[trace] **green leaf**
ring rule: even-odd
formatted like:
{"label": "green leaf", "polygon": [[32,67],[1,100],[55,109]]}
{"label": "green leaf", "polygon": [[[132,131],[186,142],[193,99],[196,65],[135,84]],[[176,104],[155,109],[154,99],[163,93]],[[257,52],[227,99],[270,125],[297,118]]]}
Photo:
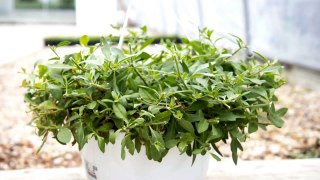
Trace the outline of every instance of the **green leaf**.
{"label": "green leaf", "polygon": [[25,74],[26,72],[26,68],[22,67],[21,68],[21,72]]}
{"label": "green leaf", "polygon": [[223,134],[221,129],[219,128],[217,128],[213,125],[211,126],[212,130],[211,128],[211,133],[209,135],[208,140],[211,141],[212,139],[216,139],[221,137]]}
{"label": "green leaf", "polygon": [[231,91],[227,91],[226,94],[227,98],[229,101],[237,99],[239,96],[239,94],[235,94],[235,93]]}
{"label": "green leaf", "polygon": [[167,140],[165,143],[165,147],[169,149],[173,148],[174,147],[178,144],[179,141],[175,139],[169,139],[171,140]]}
{"label": "green leaf", "polygon": [[99,132],[110,133],[108,132],[112,129],[113,125],[112,123],[105,123],[96,130]]}
{"label": "green leaf", "polygon": [[112,91],[111,94],[114,100],[118,100],[119,98],[118,94],[114,91]]}
{"label": "green leaf", "polygon": [[184,129],[193,134],[194,134],[194,128],[191,122],[187,121],[183,119],[179,119],[181,120],[177,120],[178,124]]}
{"label": "green leaf", "polygon": [[143,127],[138,129],[139,131],[140,138],[141,137],[143,138],[141,139],[147,143],[150,142],[151,137],[150,137],[148,132],[146,131],[148,130],[147,127]]}
{"label": "green leaf", "polygon": [[165,111],[163,112],[162,112],[156,115],[155,116],[152,120],[152,124],[159,124],[168,123],[170,119],[171,115],[171,111]]}
{"label": "green leaf", "polygon": [[156,99],[157,95],[153,93],[155,92],[150,92],[150,90],[148,91],[147,89],[143,88],[139,88],[139,93],[140,97],[141,97],[146,100],[148,101],[152,101],[151,102],[158,100]]}
{"label": "green leaf", "polygon": [[221,152],[220,152],[218,148],[215,144],[216,143],[212,142],[211,145],[216,152],[222,157],[223,156]]}
{"label": "green leaf", "polygon": [[126,122],[128,122],[126,109],[125,108],[121,103],[113,103],[113,110],[116,116],[121,119],[125,121]]}
{"label": "green leaf", "polygon": [[198,100],[194,102],[185,110],[188,111],[197,111],[201,109],[203,109],[207,107],[208,103],[207,101],[199,100]]}
{"label": "green leaf", "polygon": [[189,73],[189,69],[187,65],[183,60],[181,63],[181,64],[183,68],[183,71],[187,73]]}
{"label": "green leaf", "polygon": [[71,140],[72,134],[71,130],[67,128],[62,128],[58,131],[57,138],[60,142],[65,144],[69,142]]}
{"label": "green leaf", "polygon": [[101,41],[103,44],[101,48],[101,50],[105,57],[109,60],[110,60],[111,54],[111,50],[110,46],[108,42],[104,40],[101,40]]}
{"label": "green leaf", "polygon": [[148,29],[146,25],[145,25],[141,27],[140,26],[140,30],[144,33],[147,33],[147,29]]}
{"label": "green leaf", "polygon": [[44,101],[40,104],[39,104],[37,108],[42,109],[46,111],[51,110],[60,110],[55,103],[49,100],[45,101]]}
{"label": "green leaf", "polygon": [[237,118],[243,118],[244,116],[234,114],[234,113],[230,111],[225,111],[227,112],[223,112],[218,115],[220,116],[218,116],[221,121],[236,121]]}
{"label": "green leaf", "polygon": [[200,133],[204,132],[208,129],[209,125],[209,124],[206,119],[202,119],[197,125],[197,129],[198,133]]}
{"label": "green leaf", "polygon": [[209,124],[206,119],[205,119],[202,111],[200,109],[197,113],[197,115],[200,120],[197,124],[197,127],[196,125],[198,133],[200,133],[204,132],[208,129],[209,125]]}
{"label": "green leaf", "polygon": [[126,146],[129,151],[129,152],[132,156],[134,153],[135,147],[133,141],[131,140],[131,136],[129,135],[128,134],[125,138],[125,142]]}
{"label": "green leaf", "polygon": [[168,128],[165,135],[165,140],[167,141],[171,139],[175,139],[176,133],[177,133],[176,130],[176,121],[172,120],[174,121],[170,121],[172,122],[168,124]]}
{"label": "green leaf", "polygon": [[153,44],[151,43],[155,40],[151,38],[152,39],[149,39],[141,45],[140,50],[144,49],[146,47],[151,44]]}
{"label": "green leaf", "polygon": [[202,43],[198,41],[194,40],[195,41],[189,41],[189,43],[193,48],[194,50],[200,54],[205,54],[204,51],[203,46],[202,48]]}
{"label": "green leaf", "polygon": [[243,148],[241,144],[237,138],[233,138],[236,145],[238,149],[241,149],[239,150],[243,151]]}
{"label": "green leaf", "polygon": [[55,84],[47,83],[46,84],[46,88],[50,90],[61,90],[61,86]]}
{"label": "green leaf", "polygon": [[95,101],[90,102],[92,103],[87,104],[87,108],[89,109],[93,109],[97,106],[97,102]]}
{"label": "green leaf", "polygon": [[72,43],[69,41],[64,41],[60,42],[57,46],[57,47],[61,47],[66,46]]}
{"label": "green leaf", "polygon": [[116,131],[110,135],[109,140],[112,144],[115,144],[117,136],[119,135],[120,131],[121,130],[118,130]]}
{"label": "green leaf", "polygon": [[126,156],[125,152],[126,140],[126,138],[123,138],[121,142],[121,159],[124,160],[125,158],[125,154]]}
{"label": "green leaf", "polygon": [[258,88],[254,88],[250,90],[252,92],[262,96],[267,99],[268,97],[266,90],[267,89],[264,89],[260,87]]}
{"label": "green leaf", "polygon": [[87,35],[84,35],[80,37],[80,41],[79,39],[81,45],[85,47],[88,46],[89,38]]}
{"label": "green leaf", "polygon": [[153,146],[150,146],[150,153],[153,160],[160,162],[161,160],[161,152],[157,149],[155,145],[151,145]]}
{"label": "green leaf", "polygon": [[136,56],[136,59],[139,60],[145,60],[150,58],[151,56],[151,55],[145,52],[141,52],[140,54]]}
{"label": "green leaf", "polygon": [[81,106],[79,109],[79,116],[82,116],[83,114],[83,112],[85,108],[85,106]]}
{"label": "green leaf", "polygon": [[250,122],[249,125],[248,129],[248,133],[253,133],[257,131],[258,129],[258,124],[255,122]]}
{"label": "green leaf", "polygon": [[115,101],[108,99],[102,99],[101,102],[109,102],[113,103]]}
{"label": "green leaf", "polygon": [[67,70],[73,69],[74,67],[69,65],[63,64],[48,64],[47,67],[51,69]]}
{"label": "green leaf", "polygon": [[221,161],[221,158],[215,154],[214,153],[210,153],[211,156],[215,159],[217,160],[215,161]]}
{"label": "green leaf", "polygon": [[80,122],[76,124],[76,127],[75,138],[78,144],[79,148],[79,150],[81,150],[85,144],[86,141],[85,138],[84,130],[81,122]]}
{"label": "green leaf", "polygon": [[111,48],[111,59],[115,61],[115,60],[119,60],[124,58],[124,54],[123,51],[117,48]]}
{"label": "green leaf", "polygon": [[254,83],[260,85],[266,82],[265,80],[261,80],[256,78],[250,78],[249,80]]}
{"label": "green leaf", "polygon": [[192,152],[192,154],[198,154],[202,153],[203,149],[194,149]]}
{"label": "green leaf", "polygon": [[282,108],[278,110],[277,109],[276,114],[280,117],[282,117],[287,113],[288,109],[289,108]]}
{"label": "green leaf", "polygon": [[41,79],[46,72],[47,72],[48,68],[47,66],[40,64],[39,66],[38,64],[39,76]]}
{"label": "green leaf", "polygon": [[145,121],[145,119],[143,118],[139,118],[135,119],[135,120],[131,122],[129,127],[132,128],[136,127],[144,123]]}
{"label": "green leaf", "polygon": [[279,66],[270,66],[266,68],[261,71],[263,73],[272,73],[278,75],[276,74],[280,74],[281,70],[281,67]]}
{"label": "green leaf", "polygon": [[234,138],[231,140],[231,145],[232,157],[234,164],[237,164],[238,156],[237,147],[238,147],[236,142]]}
{"label": "green leaf", "polygon": [[164,150],[165,145],[162,135],[158,132],[154,130],[150,127],[151,135],[152,135],[152,139],[151,139],[153,143],[153,144],[158,151],[161,152]]}
{"label": "green leaf", "polygon": [[53,57],[49,59],[47,60],[60,60],[60,57]]}
{"label": "green leaf", "polygon": [[189,42],[190,41],[186,38],[181,38],[181,39],[184,44],[188,44]]}
{"label": "green leaf", "polygon": [[143,110],[140,110],[142,111],[138,114],[142,117],[145,116],[151,118],[155,117],[153,114],[147,111]]}
{"label": "green leaf", "polygon": [[146,143],[145,146],[147,158],[150,160],[152,159],[151,150],[151,145],[148,143]]}
{"label": "green leaf", "polygon": [[[71,122],[80,118],[79,114],[75,113],[76,114],[72,116],[67,119],[67,122]],[[80,122],[79,123],[78,122],[76,126],[77,128],[79,124],[81,124],[81,122]],[[83,125],[81,125],[81,126],[82,126]]]}
{"label": "green leaf", "polygon": [[21,84],[21,87],[27,88],[28,83],[26,79],[24,79]]}
{"label": "green leaf", "polygon": [[274,125],[279,128],[281,128],[284,124],[284,122],[277,114],[273,113],[269,113],[268,117],[271,121],[273,124]]}
{"label": "green leaf", "polygon": [[186,148],[188,144],[185,142],[183,141],[178,144],[178,148],[181,153],[184,152],[185,152]]}
{"label": "green leaf", "polygon": [[97,138],[99,148],[103,154],[105,151],[105,142],[104,138],[100,136],[96,136]]}
{"label": "green leaf", "polygon": [[136,136],[135,141],[134,145],[135,143],[135,148],[138,153],[140,153],[141,147],[141,143],[139,137],[137,137]]}
{"label": "green leaf", "polygon": [[[240,142],[244,142],[245,142],[247,137],[245,133],[238,132],[236,137],[238,137],[236,138],[240,141],[239,144],[241,145]],[[243,146],[241,146],[241,147],[242,147]],[[243,149],[242,148],[242,150],[243,150]]]}
{"label": "green leaf", "polygon": [[270,113],[271,113],[275,114],[276,112],[274,103],[271,103],[271,105],[269,109]]}
{"label": "green leaf", "polygon": [[261,54],[255,51],[253,51],[253,53],[258,55],[260,58],[266,62],[268,62],[268,59]]}
{"label": "green leaf", "polygon": [[53,78],[51,79],[59,84],[64,86],[64,80],[62,76],[57,74],[52,74],[50,73],[48,74],[50,78]]}
{"label": "green leaf", "polygon": [[148,107],[148,112],[149,110],[152,114],[156,114],[160,112],[159,111],[164,107],[155,105],[151,105]]}
{"label": "green leaf", "polygon": [[209,68],[209,63],[205,63],[207,64],[203,64],[196,66],[196,67],[192,72],[192,74],[194,74],[201,71],[205,70]]}

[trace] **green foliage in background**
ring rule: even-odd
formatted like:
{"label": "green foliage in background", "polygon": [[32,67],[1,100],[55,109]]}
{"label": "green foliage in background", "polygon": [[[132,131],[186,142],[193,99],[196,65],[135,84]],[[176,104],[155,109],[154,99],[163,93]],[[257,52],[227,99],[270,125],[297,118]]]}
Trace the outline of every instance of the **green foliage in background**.
{"label": "green foliage in background", "polygon": [[[49,45],[53,46],[51,45],[57,46],[60,42],[64,41],[68,41],[71,43],[67,45],[70,46],[75,45],[79,43],[80,36],[49,36],[44,38],[44,43],[46,46]],[[153,41],[151,44],[159,44],[163,38],[164,39],[169,40],[177,43],[181,43],[181,38],[175,35],[167,36],[161,35],[163,36],[156,36],[152,37]],[[99,36],[89,36],[90,41],[89,41],[88,45],[94,45],[98,43],[100,43],[101,37]],[[119,41],[119,37],[114,36],[114,37],[108,39],[111,44],[120,42]],[[126,43],[128,42],[127,38],[125,38],[124,41]],[[150,39],[145,39],[147,40],[151,39],[149,38]]]}
{"label": "green foliage in background", "polygon": [[15,0],[15,5],[17,9],[41,9],[45,8],[52,9],[75,9],[75,0],[62,0],[51,2],[53,1],[48,1],[48,4],[45,3],[40,0]]}
{"label": "green foliage in background", "polygon": [[[50,133],[62,144],[73,143],[82,148],[90,138],[95,138],[102,152],[108,143],[115,143],[118,135],[123,132],[121,157],[125,158],[126,152],[133,154],[140,151],[142,147],[146,147],[146,156],[150,159],[160,162],[171,148],[177,147],[179,151],[193,157],[193,162],[197,155],[209,153],[218,161],[222,155],[215,144],[221,141],[226,142],[231,139],[230,145],[234,162],[237,163],[237,157],[238,150],[243,150],[242,146],[249,134],[257,131],[259,127],[265,129],[269,124],[281,128],[284,122],[281,118],[286,114],[287,108],[275,108],[276,96],[273,92],[285,82],[281,77],[282,66],[277,62],[268,60],[258,53],[245,60],[238,58],[238,52],[247,48],[241,39],[234,36],[230,39],[215,37],[213,31],[205,28],[201,32],[199,40],[192,40],[182,39],[183,43],[179,44],[164,39],[158,46],[151,46],[152,40],[146,36],[146,27],[142,27],[140,32],[129,31],[127,44],[121,49],[114,47],[111,40],[113,36],[102,38],[99,44],[88,46],[89,40],[88,36],[82,36],[80,40],[81,50],[62,57],[57,53],[56,49],[71,43],[66,41],[62,42],[55,47],[49,46],[56,55],[47,62],[35,65],[35,69],[30,72],[23,68],[23,72],[29,76],[22,82],[22,86],[26,88],[25,100],[34,117],[32,123],[36,127],[38,136],[43,136],[44,143]],[[237,45],[237,49],[233,50],[218,46],[219,41],[225,41]],[[256,59],[263,59],[263,63]]]}
{"label": "green foliage in background", "polygon": [[305,148],[301,153],[297,153],[291,154],[287,157],[294,159],[305,159],[316,158],[320,158],[320,150],[319,146],[320,146],[319,144],[316,144],[315,147]]}

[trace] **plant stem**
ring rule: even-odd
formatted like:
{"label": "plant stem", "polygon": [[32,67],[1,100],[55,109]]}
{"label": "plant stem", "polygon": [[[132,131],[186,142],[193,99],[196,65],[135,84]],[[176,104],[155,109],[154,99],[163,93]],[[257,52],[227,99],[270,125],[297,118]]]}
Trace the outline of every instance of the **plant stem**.
{"label": "plant stem", "polygon": [[270,104],[258,104],[256,105],[246,106],[234,108],[230,110],[235,110],[249,108],[256,108],[268,106]]}
{"label": "plant stem", "polygon": [[46,143],[49,131],[47,130],[43,136],[42,142],[40,146],[37,150],[36,153],[38,154],[41,150],[45,143]]}
{"label": "plant stem", "polygon": [[185,88],[188,89],[188,88],[183,79],[180,72],[179,67],[178,60],[175,54],[174,58],[176,65],[176,67],[179,79],[181,80]]}
{"label": "plant stem", "polygon": [[77,68],[83,71],[85,70],[80,66],[79,66],[77,62],[75,62],[74,58],[71,57],[70,59],[71,59],[73,63],[77,66]]}
{"label": "plant stem", "polygon": [[[146,81],[142,76],[137,70],[134,66],[133,64],[133,60],[132,57],[130,57],[131,65],[134,70],[134,72],[138,75],[145,85],[145,86],[149,86],[148,85]],[[132,51],[131,44],[129,44],[130,56],[132,53]]]}
{"label": "plant stem", "polygon": [[56,47],[52,46],[48,45],[50,46],[48,46],[59,59],[60,60],[61,59],[59,55],[58,55],[56,51]]}
{"label": "plant stem", "polygon": [[232,57],[233,56],[239,52],[239,51],[243,49],[248,49],[246,48],[241,47],[239,48],[234,52],[232,53]]}
{"label": "plant stem", "polygon": [[267,66],[252,74],[249,75],[254,75],[258,74],[270,66],[269,63]]}
{"label": "plant stem", "polygon": [[136,69],[133,65],[132,63],[131,65],[133,68],[135,72],[140,78],[146,86],[149,86],[145,80],[142,76]]}

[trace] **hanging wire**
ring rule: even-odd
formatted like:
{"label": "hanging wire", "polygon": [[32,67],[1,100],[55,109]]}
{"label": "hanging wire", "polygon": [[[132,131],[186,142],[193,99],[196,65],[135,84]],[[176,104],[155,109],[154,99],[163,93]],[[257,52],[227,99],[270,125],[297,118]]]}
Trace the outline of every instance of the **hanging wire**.
{"label": "hanging wire", "polygon": [[120,36],[119,40],[118,49],[121,49],[123,44],[125,34],[128,22],[129,16],[131,9],[131,1],[129,1],[129,3],[128,7],[126,11],[125,17],[122,28],[120,32]]}
{"label": "hanging wire", "polygon": [[184,34],[187,38],[189,41],[190,39],[190,37],[185,29],[187,29],[185,27],[178,16],[177,15],[176,11],[174,14],[176,20],[180,26]]}
{"label": "hanging wire", "polygon": [[202,0],[197,0],[198,13],[199,17],[199,29],[202,29],[204,26],[204,20],[203,9]]}
{"label": "hanging wire", "polygon": [[[204,26],[203,15],[203,8],[201,0],[196,0],[196,5],[198,9],[198,13],[199,23],[194,23],[196,22],[189,20],[191,19],[187,20],[185,18],[181,18],[178,16],[178,12],[175,8],[174,15],[176,20],[181,28],[183,33],[187,38],[188,40],[192,40],[195,38],[193,33],[194,33],[198,35],[200,31],[203,27]],[[190,23],[188,24],[192,26],[192,27],[189,26],[188,28],[186,25],[186,23]],[[191,29],[195,30],[192,33],[192,30]],[[194,37],[191,37],[192,36]]]}
{"label": "hanging wire", "polygon": [[[250,20],[250,16],[248,0],[243,0],[243,10],[245,30],[245,37],[246,43],[249,47],[251,43],[251,33],[250,22],[251,24]],[[247,59],[250,55],[250,52],[248,47],[246,50],[246,57]]]}

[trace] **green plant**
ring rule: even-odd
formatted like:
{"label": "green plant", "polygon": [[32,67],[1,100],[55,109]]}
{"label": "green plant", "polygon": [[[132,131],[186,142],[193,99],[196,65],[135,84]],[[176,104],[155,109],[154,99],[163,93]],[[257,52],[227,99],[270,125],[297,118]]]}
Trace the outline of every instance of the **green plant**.
{"label": "green plant", "polygon": [[[61,42],[64,41],[68,41],[71,43],[68,45],[75,45],[79,43],[79,40],[80,36],[47,36],[49,37],[45,37],[44,40],[45,45],[57,45]],[[152,38],[153,40],[152,44],[159,44],[162,39],[168,39],[172,41],[174,41],[178,43],[181,43],[181,39],[179,37],[175,36],[158,36]],[[90,42],[88,42],[88,45],[94,45],[98,43],[100,43],[100,36],[89,36]],[[119,37],[114,37],[108,39],[110,42],[115,43],[119,42]],[[124,41],[127,42],[126,38]]]}
{"label": "green plant", "polygon": [[[83,50],[61,57],[56,52],[57,47],[68,45],[70,42],[62,42],[55,47],[49,46],[56,56],[46,62],[35,65],[35,69],[29,73],[23,68],[23,72],[30,75],[22,82],[22,86],[27,88],[25,99],[34,117],[32,121],[37,130],[37,135],[42,136],[45,143],[49,133],[61,143],[66,144],[73,139],[72,144],[77,144],[81,150],[89,138],[95,138],[101,151],[105,152],[105,144],[114,143],[119,133],[124,133],[121,157],[125,158],[126,148],[130,154],[140,151],[141,146],[145,146],[147,158],[160,162],[170,148],[177,147],[183,153],[193,157],[193,162],[198,154],[210,153],[215,159],[220,160],[221,153],[215,143],[231,138],[231,148],[233,160],[237,163],[237,149],[243,150],[241,143],[246,141],[247,135],[272,124],[280,128],[283,124],[282,118],[286,112],[286,108],[275,109],[274,102],[278,101],[274,91],[285,82],[280,76],[282,68],[278,62],[269,60],[257,53],[246,60],[241,60],[235,56],[241,50],[247,48],[240,38],[233,36],[231,42],[235,42],[238,47],[235,51],[225,48],[220,48],[216,45],[225,38],[213,38],[213,31],[205,28],[201,32],[199,40],[190,41],[182,38],[183,43],[179,44],[167,40],[161,41],[161,46],[153,47],[156,53],[150,53],[145,49],[153,42],[146,37],[146,27],[142,27],[142,34],[129,30],[128,43],[124,48],[119,49],[111,45],[113,36],[102,38],[100,43],[92,46],[88,46],[89,36],[81,36],[80,41]],[[256,58],[264,59],[264,63],[260,63]]]}
{"label": "green plant", "polygon": [[303,149],[303,151],[299,153],[290,154],[289,153],[288,158],[295,159],[305,159],[316,158],[320,158],[320,150],[319,145],[316,144],[314,147],[310,147]]}

